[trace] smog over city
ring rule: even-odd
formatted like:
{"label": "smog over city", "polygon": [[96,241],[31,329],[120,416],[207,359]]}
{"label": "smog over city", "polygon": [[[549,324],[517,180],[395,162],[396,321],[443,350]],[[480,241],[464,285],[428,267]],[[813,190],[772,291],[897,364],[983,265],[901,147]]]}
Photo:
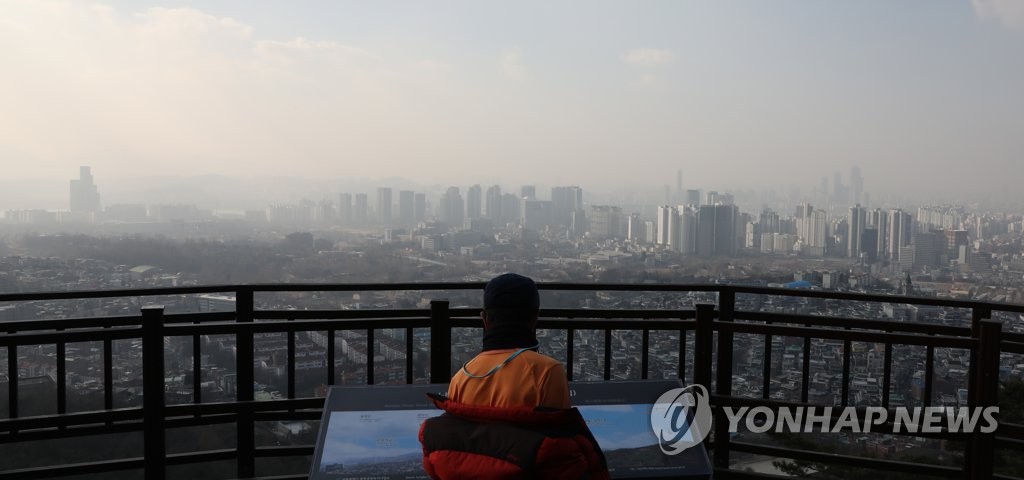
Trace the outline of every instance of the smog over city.
{"label": "smog over city", "polygon": [[[734,396],[793,405],[878,409],[895,419],[901,407],[936,413],[1001,408],[987,431],[940,438],[884,424],[872,432],[770,430],[753,414],[710,451],[717,468],[814,478],[902,478],[889,460],[918,463],[929,475],[1024,478],[1018,449],[1024,438],[1024,115],[1024,0],[851,1],[531,1],[475,2],[4,0],[0,10],[0,330],[0,478],[28,478],[48,467],[81,478],[243,478],[308,474],[321,426],[319,400],[338,385],[446,383],[442,368],[457,368],[480,351],[479,318],[481,283],[510,270],[539,281],[543,309],[557,309],[537,335],[541,351],[561,361],[572,381],[675,380],[705,384],[715,403]],[[339,450],[322,456],[325,479],[376,471],[378,459],[397,458],[402,475],[422,475],[416,437],[374,438],[334,425]],[[653,444],[611,456],[640,470],[662,460]],[[649,425],[617,425],[607,417],[585,419],[600,430],[648,436]],[[784,448],[830,455],[829,459],[780,453]],[[281,401],[256,416],[248,404]],[[629,323],[682,322],[658,329]],[[603,318],[588,330],[575,320]],[[449,353],[451,365],[430,360]]]}

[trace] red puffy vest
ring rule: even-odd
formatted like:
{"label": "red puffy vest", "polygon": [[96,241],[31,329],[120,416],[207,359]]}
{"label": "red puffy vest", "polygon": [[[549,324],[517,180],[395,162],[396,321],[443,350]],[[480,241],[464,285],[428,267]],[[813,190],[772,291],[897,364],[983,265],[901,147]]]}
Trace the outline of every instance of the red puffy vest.
{"label": "red puffy vest", "polygon": [[476,479],[576,479],[603,480],[609,477],[604,457],[597,443],[577,409],[555,409],[522,407],[512,408],[469,405],[453,402],[443,398],[431,396],[437,406],[447,413],[428,419],[421,426],[419,438],[424,450],[423,466],[429,476],[437,480]]}

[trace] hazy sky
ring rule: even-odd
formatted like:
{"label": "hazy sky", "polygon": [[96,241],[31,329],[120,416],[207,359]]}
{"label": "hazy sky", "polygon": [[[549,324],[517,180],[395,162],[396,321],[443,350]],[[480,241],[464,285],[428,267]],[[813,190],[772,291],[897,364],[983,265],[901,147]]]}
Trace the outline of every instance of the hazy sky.
{"label": "hazy sky", "polygon": [[753,186],[769,183],[815,187],[821,176],[860,165],[869,191],[907,185],[937,189],[1019,189],[1024,178],[1024,0],[808,1],[523,2],[258,1],[244,0],[166,2],[115,0],[105,2],[0,0],[0,153],[4,178],[72,178],[80,165],[91,165],[98,178],[156,175],[240,174],[327,177],[405,177],[431,183],[576,184],[599,187],[675,184],[675,171],[682,169],[686,187]]}

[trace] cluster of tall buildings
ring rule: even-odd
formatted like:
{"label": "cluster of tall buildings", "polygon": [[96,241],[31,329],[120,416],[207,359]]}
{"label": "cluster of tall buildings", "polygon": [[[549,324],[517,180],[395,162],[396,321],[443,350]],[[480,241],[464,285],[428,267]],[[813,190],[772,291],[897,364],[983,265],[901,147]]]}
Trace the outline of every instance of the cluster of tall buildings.
{"label": "cluster of tall buildings", "polygon": [[[863,265],[883,264],[905,271],[947,266],[953,263],[985,270],[987,256],[978,252],[977,240],[1008,232],[1024,232],[1024,222],[1018,216],[973,214],[958,206],[923,206],[914,210],[870,208],[859,168],[853,167],[848,185],[836,173],[831,184],[824,180],[814,195],[825,204],[797,203],[793,213],[784,215],[765,207],[756,216],[740,211],[731,193],[711,190],[683,189],[681,171],[674,190],[667,188],[665,205],[633,205],[631,214],[618,205],[585,203],[583,188],[577,185],[551,187],[549,198],[539,198],[536,185],[526,185],[510,193],[498,185],[452,186],[436,194],[379,186],[374,193],[341,193],[334,199],[279,205],[246,212],[246,219],[301,228],[316,225],[374,229],[403,234],[444,235],[476,232],[486,237],[501,231],[529,240],[542,238],[574,242],[612,240],[641,249],[670,251],[689,256],[734,256],[740,252],[825,257],[846,257]],[[4,212],[8,222],[29,223],[48,221],[123,222],[204,221],[216,219],[214,212],[191,205],[113,205],[101,210],[99,193],[89,166],[82,166],[78,178],[70,181],[70,210],[63,212],[28,210]]]}
{"label": "cluster of tall buildings", "polygon": [[[493,185],[485,189],[479,185],[472,185],[464,190],[456,186],[448,187],[440,196],[429,199],[425,193],[400,190],[396,204],[392,188],[382,187],[377,189],[376,202],[371,204],[366,193],[343,193],[339,195],[336,216],[339,224],[351,226],[409,227],[426,221],[442,223],[456,229],[467,227],[471,222],[486,221],[499,228],[513,223],[528,230],[541,231],[565,228],[567,236],[586,234],[585,220],[587,216],[583,201],[583,189],[577,186],[557,186],[552,188],[550,201],[537,198],[535,185],[524,186],[516,193],[503,192],[501,186]],[[601,230],[616,230],[619,219],[610,217],[621,211],[603,206],[597,209]]]}

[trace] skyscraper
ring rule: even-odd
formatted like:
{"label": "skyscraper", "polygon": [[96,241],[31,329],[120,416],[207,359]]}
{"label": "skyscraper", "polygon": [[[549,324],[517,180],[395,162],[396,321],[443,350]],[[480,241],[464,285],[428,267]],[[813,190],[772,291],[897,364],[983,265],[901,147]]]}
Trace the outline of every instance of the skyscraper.
{"label": "skyscraper", "polygon": [[877,236],[876,249],[873,254],[875,259],[879,260],[888,258],[888,243],[889,229],[888,212],[880,208],[876,208],[869,213],[868,222],[869,227],[875,227],[878,231]]}
{"label": "skyscraper", "polygon": [[399,221],[404,226],[410,226],[415,224],[415,206],[414,199],[415,195],[413,191],[407,190],[401,190],[399,193]]}
{"label": "skyscraper", "polygon": [[679,210],[675,207],[669,208],[668,227],[668,237],[666,245],[671,250],[679,252],[681,251],[682,229],[681,218]]}
{"label": "skyscraper", "polygon": [[70,181],[70,212],[96,213],[100,211],[100,198],[97,187],[93,182],[93,178],[91,174],[91,167],[87,166],[80,166],[80,178],[76,180],[74,179]]}
{"label": "skyscraper", "polygon": [[522,210],[522,219],[523,228],[527,230],[540,231],[553,224],[552,215],[552,201],[524,200]]}
{"label": "skyscraper", "polygon": [[503,224],[504,220],[502,213],[502,194],[500,186],[494,185],[487,189],[486,194],[485,206],[486,210],[486,217],[491,220],[495,226],[499,226]]}
{"label": "skyscraper", "polygon": [[378,223],[384,225],[390,224],[392,220],[392,189],[389,187],[382,187],[377,189],[377,201],[376,210]]}
{"label": "skyscraper", "polygon": [[575,212],[581,212],[583,207],[582,196],[582,188],[575,186],[563,186],[551,188],[551,196],[553,220],[555,224],[564,225],[569,225]]}
{"label": "skyscraper", "polygon": [[810,214],[807,219],[805,226],[805,231],[802,235],[804,242],[804,252],[810,256],[820,257],[826,254],[828,238],[828,216],[825,210],[821,209],[815,209]]}
{"label": "skyscraper", "polygon": [[605,205],[597,206],[592,205],[589,209],[589,215],[587,216],[589,232],[595,238],[603,239],[606,238],[621,238],[622,226],[622,215],[621,208],[617,206],[609,206]]}
{"label": "skyscraper", "polygon": [[684,204],[695,207],[700,205],[700,191],[695,189],[687,189],[685,195]]}
{"label": "skyscraper", "polygon": [[833,178],[833,183],[831,204],[830,206],[833,212],[840,212],[846,209],[850,205],[849,203],[848,188],[843,183],[841,173],[835,171]]}
{"label": "skyscraper", "polygon": [[676,187],[675,191],[673,195],[672,203],[679,204],[683,202],[684,198],[683,199],[684,194],[682,186],[682,182],[683,174],[682,170],[678,170],[677,173],[676,183]]}
{"label": "skyscraper", "polygon": [[339,193],[338,212],[338,219],[340,224],[347,226],[352,224],[354,220],[353,217],[353,212],[352,195],[348,193]]}
{"label": "skyscraper", "polygon": [[656,239],[655,243],[659,245],[669,246],[670,230],[671,217],[675,215],[674,208],[667,205],[658,206],[657,215],[657,225]]}
{"label": "skyscraper", "polygon": [[913,220],[910,214],[899,209],[891,209],[888,213],[888,221],[889,225],[886,239],[888,256],[893,262],[900,263],[901,248],[910,245],[913,228]]}
{"label": "skyscraper", "polygon": [[696,252],[702,256],[734,256],[736,251],[738,208],[734,205],[702,205],[699,210],[697,218],[697,239]]}
{"label": "skyscraper", "polygon": [[629,215],[627,223],[627,238],[628,240],[636,243],[643,242],[646,236],[645,223],[639,213],[633,213]]}
{"label": "skyscraper", "polygon": [[458,187],[452,186],[447,189],[446,193],[442,195],[441,199],[440,214],[440,220],[455,228],[462,228],[464,220],[464,201]]}
{"label": "skyscraper", "polygon": [[707,191],[705,194],[705,200],[704,205],[714,205],[718,203],[719,199],[719,195],[717,191]]}
{"label": "skyscraper", "polygon": [[508,222],[518,221],[521,216],[522,201],[521,198],[512,193],[506,193],[501,195],[501,208],[500,210],[503,221]]}
{"label": "skyscraper", "polygon": [[355,194],[355,198],[353,212],[353,216],[354,224],[361,226],[367,225],[368,219],[368,195],[364,193]]}
{"label": "skyscraper", "polygon": [[422,222],[426,220],[426,212],[427,210],[426,197],[425,193],[414,193],[414,218],[415,222]]}
{"label": "skyscraper", "polygon": [[678,251],[684,255],[692,255],[696,253],[697,243],[697,215],[694,207],[687,206],[683,206],[678,208],[678,212],[680,227],[680,238]]}
{"label": "skyscraper", "polygon": [[466,200],[466,218],[472,220],[482,218],[482,209],[483,205],[482,198],[482,188],[478,183],[468,188]]}
{"label": "skyscraper", "polygon": [[849,208],[847,239],[847,256],[851,258],[857,258],[861,252],[861,241],[864,229],[866,228],[866,210],[858,204]]}
{"label": "skyscraper", "polygon": [[860,169],[857,165],[851,168],[850,187],[850,203],[855,205],[863,203],[866,201],[863,197],[863,180]]}
{"label": "skyscraper", "polygon": [[520,199],[527,200],[536,200],[536,187],[533,185],[523,185],[521,189]]}

